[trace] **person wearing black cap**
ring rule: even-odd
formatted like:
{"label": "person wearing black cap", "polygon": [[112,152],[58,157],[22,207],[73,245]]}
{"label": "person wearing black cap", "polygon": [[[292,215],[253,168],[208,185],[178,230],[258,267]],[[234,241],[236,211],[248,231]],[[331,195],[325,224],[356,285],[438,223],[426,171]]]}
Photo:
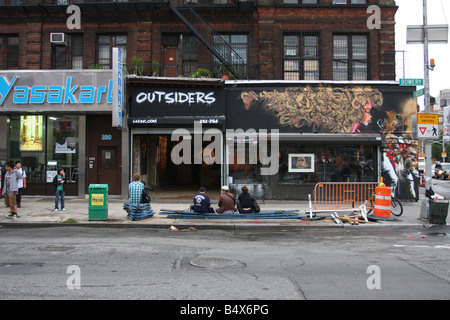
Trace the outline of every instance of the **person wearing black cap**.
{"label": "person wearing black cap", "polygon": [[210,199],[208,195],[206,193],[206,188],[202,186],[199,190],[199,194],[198,192],[194,197],[193,201],[194,205],[190,207],[192,208],[190,209],[197,213],[212,213],[215,211],[214,210],[211,206]]}

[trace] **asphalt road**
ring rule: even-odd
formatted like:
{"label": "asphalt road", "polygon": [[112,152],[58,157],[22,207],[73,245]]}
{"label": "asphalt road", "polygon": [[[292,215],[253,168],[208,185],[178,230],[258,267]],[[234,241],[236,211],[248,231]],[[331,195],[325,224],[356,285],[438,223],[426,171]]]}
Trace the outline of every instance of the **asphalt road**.
{"label": "asphalt road", "polygon": [[[64,227],[29,229],[0,229],[0,299],[84,299],[219,300],[251,299],[277,300],[422,299],[448,300],[450,296],[450,237],[446,226],[423,229],[386,228],[345,230],[340,229],[302,230],[298,232],[255,233],[217,230],[187,230],[173,231],[162,229],[131,229]],[[198,267],[199,263],[207,267]],[[171,313],[180,311],[176,308]]]}

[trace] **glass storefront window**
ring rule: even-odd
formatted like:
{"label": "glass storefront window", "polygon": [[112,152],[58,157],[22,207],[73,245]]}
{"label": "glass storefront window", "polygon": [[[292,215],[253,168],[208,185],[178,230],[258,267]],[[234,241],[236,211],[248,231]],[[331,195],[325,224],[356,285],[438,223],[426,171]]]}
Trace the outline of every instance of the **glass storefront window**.
{"label": "glass storefront window", "polygon": [[[261,163],[257,155],[259,154],[258,145],[256,142],[247,142],[243,144],[234,144],[233,148],[234,148],[233,152],[228,152],[229,175],[232,179],[233,183],[238,184],[261,183],[265,183],[265,181],[269,177],[261,175]],[[252,161],[250,161],[250,152],[252,156]],[[270,145],[269,148],[270,151]]]}
{"label": "glass storefront window", "polygon": [[9,122],[9,160],[14,162],[20,160],[27,175],[27,183],[39,183],[52,182],[55,173],[58,167],[64,168],[68,179],[75,183],[78,179],[77,175],[78,153],[78,116],[66,116],[62,117],[56,116],[32,115],[15,115],[10,117]]}
{"label": "glass storefront window", "polygon": [[278,184],[296,184],[326,182],[371,182],[376,180],[374,168],[376,167],[376,147],[372,145],[324,145],[314,146],[295,144],[280,144],[280,167],[278,175]]}
{"label": "glass storefront window", "polygon": [[47,146],[46,159],[47,163],[46,181],[51,183],[58,167],[63,168],[69,181],[74,182],[78,182],[78,154],[79,156],[78,141],[79,134],[78,127],[78,116],[67,116],[63,117],[55,116],[49,116],[47,120]]}
{"label": "glass storefront window", "polygon": [[27,182],[45,182],[45,153],[44,149],[45,143],[45,120],[43,116],[29,115],[24,116],[10,116],[9,137],[9,160],[15,162],[20,160],[22,164],[22,168],[26,171],[27,177]]}

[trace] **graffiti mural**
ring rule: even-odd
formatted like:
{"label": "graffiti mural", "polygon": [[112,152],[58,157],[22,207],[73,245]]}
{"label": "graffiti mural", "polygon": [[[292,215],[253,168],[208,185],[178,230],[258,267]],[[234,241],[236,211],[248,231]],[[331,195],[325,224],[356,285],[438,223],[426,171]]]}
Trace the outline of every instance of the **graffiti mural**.
{"label": "graffiti mural", "polygon": [[382,158],[381,173],[387,185],[392,187],[393,195],[402,199],[418,199],[418,173],[412,164],[417,157],[417,141],[411,140],[412,127],[411,115],[417,113],[417,104],[412,95],[415,87],[402,87],[392,84],[360,85],[332,83],[328,84],[323,83],[292,87],[263,87],[236,88],[228,91],[227,96],[227,128],[258,129],[278,129],[284,133],[369,134],[380,134],[384,137],[386,142]]}
{"label": "graffiti mural", "polygon": [[414,100],[397,101],[405,96],[396,97],[389,94],[388,100],[379,88],[368,86],[345,86],[341,87],[331,86],[305,86],[305,87],[265,90],[248,90],[240,92],[237,102],[230,111],[234,113],[238,112],[244,116],[237,119],[231,119],[232,127],[241,128],[250,127],[255,121],[260,122],[255,126],[269,128],[279,128],[281,132],[330,133],[411,133],[409,114],[408,109],[415,107]]}

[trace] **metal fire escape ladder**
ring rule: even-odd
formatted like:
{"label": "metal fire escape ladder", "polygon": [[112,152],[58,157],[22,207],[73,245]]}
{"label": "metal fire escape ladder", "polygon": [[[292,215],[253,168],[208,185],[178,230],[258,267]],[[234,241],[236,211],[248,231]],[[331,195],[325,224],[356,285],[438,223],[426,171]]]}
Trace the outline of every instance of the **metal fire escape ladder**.
{"label": "metal fire escape ladder", "polygon": [[[191,5],[184,0],[184,5],[181,7],[177,7],[172,4],[172,2],[176,3],[176,0],[167,0],[169,7],[181,20],[195,35],[211,52],[234,76],[237,80],[239,78],[237,70],[233,66],[233,62],[228,60],[232,56],[234,60],[238,60],[238,64],[244,65],[245,61],[240,56],[221,36],[214,31],[211,27],[197,12]],[[220,43],[227,48],[231,52],[231,56],[226,55],[222,55],[217,50],[214,45],[207,40],[209,35],[211,35],[223,43]],[[181,11],[181,10],[190,12],[192,17],[194,17],[202,24],[206,27],[206,34],[202,34]]]}

